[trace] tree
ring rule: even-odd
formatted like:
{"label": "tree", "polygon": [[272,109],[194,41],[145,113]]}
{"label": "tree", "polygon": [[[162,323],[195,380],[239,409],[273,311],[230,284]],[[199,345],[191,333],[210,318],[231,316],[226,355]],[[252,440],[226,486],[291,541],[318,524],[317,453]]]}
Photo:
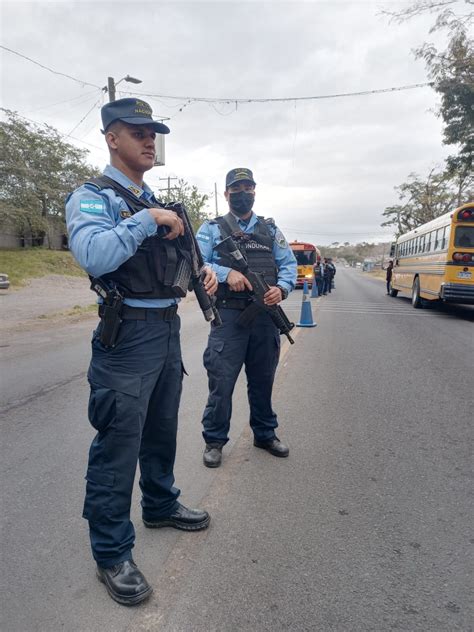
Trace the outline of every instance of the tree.
{"label": "tree", "polygon": [[64,141],[58,131],[49,126],[41,126],[27,121],[10,110],[1,109],[7,120],[0,122],[0,141],[3,150],[0,156],[0,222],[4,225],[7,221],[17,230],[19,235],[29,238],[33,244],[41,244],[45,236],[54,224],[58,224],[64,228],[64,205],[67,194],[76,188],[86,180],[100,173],[84,161],[88,153]]}
{"label": "tree", "polygon": [[395,188],[401,203],[384,209],[383,216],[388,219],[381,226],[395,225],[397,230],[397,236],[413,229],[457,207],[471,199],[474,191],[474,179],[472,174],[466,174],[463,170],[459,171],[447,169],[443,171],[432,169],[425,181],[414,173],[410,174],[407,181]]}
{"label": "tree", "polygon": [[[445,51],[440,51],[431,43],[424,43],[414,51],[416,57],[425,61],[429,77],[433,82],[433,88],[442,97],[438,113],[444,121],[443,140],[444,144],[458,146],[458,154],[448,157],[447,164],[450,171],[456,171],[466,177],[472,170],[472,162],[474,146],[474,49],[472,41],[467,34],[474,20],[474,13],[469,11],[465,13],[456,13],[453,8],[460,3],[455,0],[419,0],[410,6],[399,11],[387,11],[383,12],[399,23],[425,13],[437,14],[434,25],[430,28],[430,33],[441,30],[448,32],[448,44]],[[474,0],[465,0],[465,5],[472,5]]]}
{"label": "tree", "polygon": [[209,195],[200,193],[197,187],[188,183],[183,179],[178,179],[178,185],[161,194],[159,200],[166,203],[173,202],[181,202],[185,206],[194,229],[196,231],[203,222],[207,219],[209,214],[205,209],[207,203],[210,198]]}

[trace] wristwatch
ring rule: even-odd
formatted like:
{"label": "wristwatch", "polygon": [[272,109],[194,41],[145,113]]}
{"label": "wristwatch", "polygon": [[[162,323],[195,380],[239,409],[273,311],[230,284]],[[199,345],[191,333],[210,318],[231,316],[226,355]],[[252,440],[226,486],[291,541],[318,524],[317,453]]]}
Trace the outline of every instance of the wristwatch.
{"label": "wristwatch", "polygon": [[276,286],[280,289],[282,296],[282,300],[285,300],[288,296],[288,290],[279,285]]}

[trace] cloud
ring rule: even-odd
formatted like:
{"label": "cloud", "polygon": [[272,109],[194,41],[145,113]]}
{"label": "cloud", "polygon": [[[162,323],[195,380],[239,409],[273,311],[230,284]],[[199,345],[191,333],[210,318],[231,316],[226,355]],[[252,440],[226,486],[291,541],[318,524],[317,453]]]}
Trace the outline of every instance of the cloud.
{"label": "cloud", "polygon": [[[153,96],[148,98],[157,116],[168,117],[172,133],[166,140],[166,166],[154,169],[148,180],[156,186],[161,178],[176,174],[210,194],[217,182],[220,210],[224,210],[222,194],[225,172],[235,166],[251,166],[258,182],[258,212],[274,217],[283,226],[309,234],[320,242],[358,240],[388,233],[380,227],[382,209],[396,201],[393,187],[403,182],[412,170],[425,175],[435,163],[441,163],[447,152],[441,141],[441,122],[435,117],[436,96],[431,88],[337,99],[235,104],[235,98],[288,98],[360,91],[426,82],[423,63],[414,59],[411,50],[429,38],[432,15],[397,26],[378,14],[381,4],[373,2],[101,2],[3,3],[3,44],[51,68],[96,85],[97,90],[52,73],[3,50],[2,104],[38,122],[45,122],[68,134],[77,125],[73,135],[89,145],[91,162],[103,167],[107,158],[100,132],[99,109],[107,96],[99,91],[111,75],[117,81],[128,74],[139,77],[144,82],[137,87],[123,81],[117,86],[117,98],[127,93],[178,96],[177,101]],[[187,103],[188,96],[229,98],[228,104]]]}

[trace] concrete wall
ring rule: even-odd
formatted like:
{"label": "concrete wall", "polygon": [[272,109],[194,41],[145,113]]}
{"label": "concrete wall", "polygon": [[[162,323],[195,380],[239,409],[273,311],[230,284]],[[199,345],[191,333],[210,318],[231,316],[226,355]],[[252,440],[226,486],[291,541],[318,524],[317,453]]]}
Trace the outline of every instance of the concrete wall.
{"label": "concrete wall", "polygon": [[26,233],[20,236],[15,226],[8,221],[0,224],[0,249],[13,248],[26,248],[34,246],[40,246],[57,250],[67,249],[67,239],[65,239],[65,228],[62,221],[51,218],[49,221],[49,229],[42,240],[33,239],[31,233]]}

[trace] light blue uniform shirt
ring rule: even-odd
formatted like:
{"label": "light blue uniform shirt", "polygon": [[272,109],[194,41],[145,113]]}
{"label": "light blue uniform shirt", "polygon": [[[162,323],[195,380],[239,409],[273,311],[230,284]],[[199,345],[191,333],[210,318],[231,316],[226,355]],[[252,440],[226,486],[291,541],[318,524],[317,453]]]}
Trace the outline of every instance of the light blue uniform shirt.
{"label": "light blue uniform shirt", "polygon": [[[66,201],[66,219],[69,236],[69,247],[80,266],[94,278],[114,271],[134,254],[145,239],[155,234],[158,226],[146,207],[130,217],[128,207],[124,200],[112,189],[99,190],[92,185],[84,184],[73,192]],[[108,165],[104,171],[104,175],[109,177],[130,191],[138,198],[149,202],[153,196],[152,190],[145,184],[140,188],[117,168]],[[179,302],[176,298],[132,299],[127,298],[124,302],[128,305],[135,307],[163,308]]]}
{"label": "light blue uniform shirt", "polygon": [[[269,228],[271,233],[274,238],[273,247],[273,252],[278,272],[278,277],[277,284],[290,292],[295,288],[297,276],[297,264],[296,259],[292,251],[281,232],[275,225],[274,229],[270,224]],[[231,268],[222,266],[217,263],[219,258],[217,253],[213,248],[222,241],[219,224],[210,224],[207,220],[199,229],[196,235],[205,263],[209,264],[216,273],[219,283],[224,283],[226,280]],[[257,216],[253,212],[249,221],[244,223],[239,217],[234,216],[241,230],[246,233],[252,233],[254,228],[258,221]]]}

